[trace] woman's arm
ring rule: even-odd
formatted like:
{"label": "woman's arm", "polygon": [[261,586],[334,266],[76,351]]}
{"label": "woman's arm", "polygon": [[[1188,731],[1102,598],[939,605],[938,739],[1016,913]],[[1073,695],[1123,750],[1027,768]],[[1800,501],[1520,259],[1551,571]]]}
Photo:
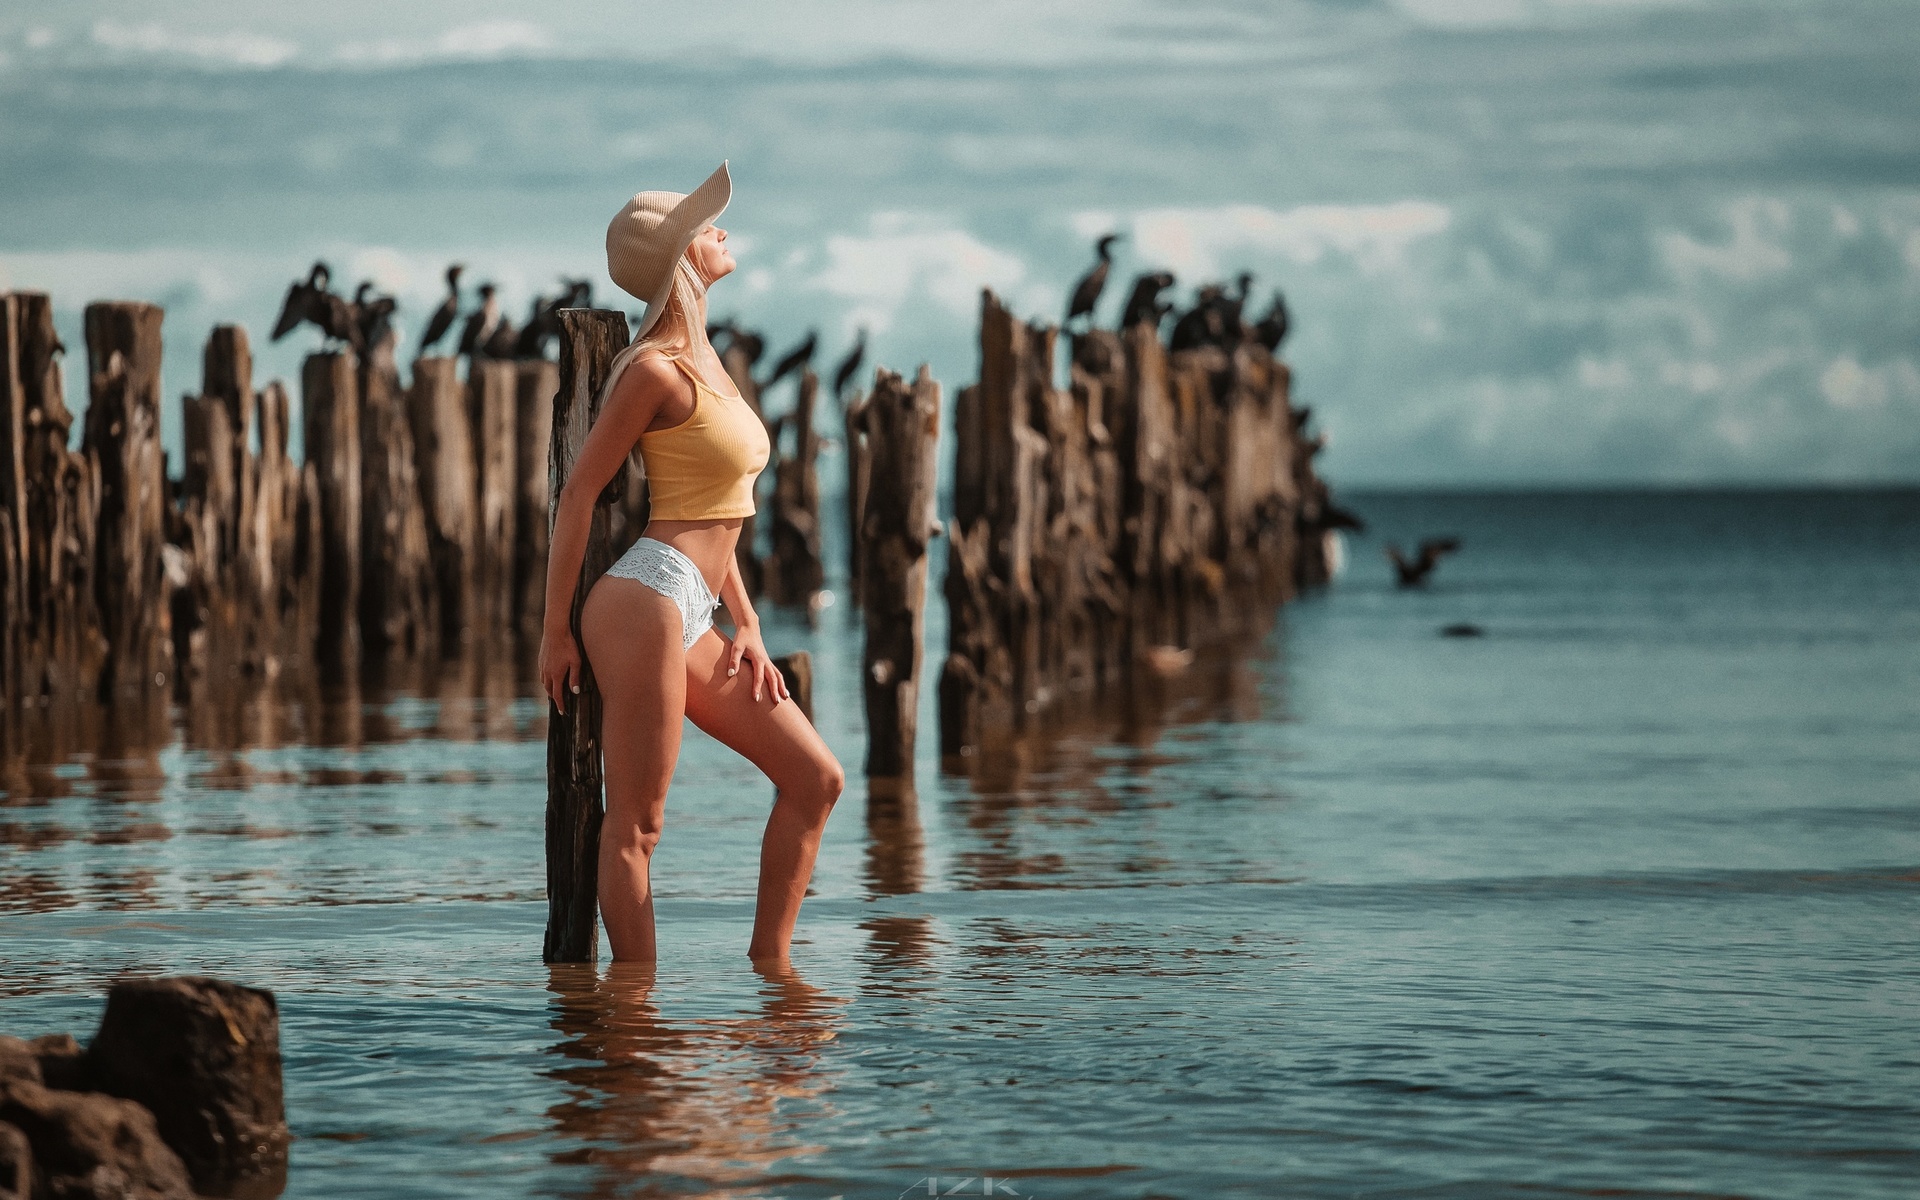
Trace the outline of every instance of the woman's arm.
{"label": "woman's arm", "polygon": [[727,572],[722,584],[721,597],[735,626],[727,673],[731,676],[737,673],[743,659],[748,659],[756,701],[761,700],[763,688],[774,697],[775,704],[790,697],[784,676],[772,661],[761,638],[758,618],[751,605],[740,573],[737,554],[729,557]]}
{"label": "woman's arm", "polygon": [[545,689],[559,711],[566,711],[566,696],[579,691],[579,653],[571,629],[571,610],[589,537],[594,503],[644,430],[651,424],[675,382],[673,369],[660,359],[635,359],[625,370],[593,424],[558,498],[550,543],[540,673]]}

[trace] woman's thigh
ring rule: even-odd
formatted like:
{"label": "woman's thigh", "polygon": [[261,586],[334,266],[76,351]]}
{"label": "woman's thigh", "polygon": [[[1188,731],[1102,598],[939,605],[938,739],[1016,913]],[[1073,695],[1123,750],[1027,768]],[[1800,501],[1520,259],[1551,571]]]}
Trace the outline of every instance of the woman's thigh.
{"label": "woman's thigh", "polygon": [[610,822],[638,821],[656,832],[663,818],[664,796],[679,754],[687,679],[681,644],[681,617],[673,602],[639,581],[608,576],[597,582],[581,612],[582,650],[590,664],[603,705],[602,744],[608,816]]}
{"label": "woman's thigh", "polygon": [[733,641],[716,627],[705,632],[685,654],[685,713],[698,727],[752,762],[782,791],[838,791],[843,781],[842,769],[828,747],[793,699],[779,699],[763,686],[761,699],[754,700],[752,679],[745,663],[737,675],[726,675]]}

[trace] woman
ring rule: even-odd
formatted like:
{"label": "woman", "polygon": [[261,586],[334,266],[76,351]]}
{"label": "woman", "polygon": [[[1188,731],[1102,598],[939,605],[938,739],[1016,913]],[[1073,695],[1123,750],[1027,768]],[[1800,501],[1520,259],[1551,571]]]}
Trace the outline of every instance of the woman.
{"label": "woman", "polygon": [[[606,810],[597,862],[601,916],[616,960],[652,961],[657,957],[649,864],[662,833],[666,794],[679,752],[683,716],[760,767],[777,789],[763,840],[756,912],[748,954],[757,962],[784,960],[827,819],[844,783],[842,768],[790,696],[767,651],[736,565],[735,550],[743,518],[754,513],[753,485],[770,452],[765,426],[732,385],[706,334],[706,289],[735,268],[724,230],[712,224],[731,198],[725,162],[691,195],[652,190],[638,194],[615,217],[607,233],[609,276],[647,305],[633,342],[612,362],[596,418],[558,500],[550,548],[540,672],[544,689],[561,712],[579,688],[581,655],[568,624],[596,497],[637,445],[648,477],[652,518],[639,541],[592,587],[582,609],[581,636],[602,700]],[[711,626],[716,603],[724,601],[736,629],[731,639]]]}

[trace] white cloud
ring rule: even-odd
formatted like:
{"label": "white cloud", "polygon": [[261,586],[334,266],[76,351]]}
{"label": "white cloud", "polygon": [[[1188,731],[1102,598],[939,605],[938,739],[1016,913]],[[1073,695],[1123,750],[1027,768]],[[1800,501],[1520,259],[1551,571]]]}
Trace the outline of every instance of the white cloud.
{"label": "white cloud", "polygon": [[1779,242],[1791,226],[1791,211],[1785,203],[1772,199],[1747,199],[1729,206],[1725,215],[1733,236],[1725,244],[1708,244],[1676,231],[1661,237],[1661,247],[1668,266],[1683,282],[1693,283],[1704,274],[1744,282],[1790,268],[1793,262],[1791,253]]}
{"label": "white cloud", "polygon": [[261,68],[277,66],[294,57],[299,47],[286,39],[237,31],[215,34],[180,33],[158,24],[128,25],[108,20],[94,22],[91,31],[92,40],[104,48],[118,52],[163,56],[185,57],[237,66]]}
{"label": "white cloud", "polygon": [[471,60],[542,54],[551,51],[556,44],[547,29],[527,21],[514,19],[494,19],[455,26],[431,38],[417,39],[388,38],[375,41],[346,43],[337,48],[336,55],[341,61],[361,65],[384,65],[414,63],[431,60]]}
{"label": "white cloud", "polygon": [[989,287],[1003,294],[1025,281],[1026,265],[1020,258],[982,243],[963,229],[938,225],[926,219],[903,213],[874,213],[867,235],[832,235],[825,241],[826,264],[807,283],[852,303],[848,323],[867,323],[877,334],[889,328],[897,311],[915,295],[923,295],[959,319],[972,316],[978,307],[980,288]]}
{"label": "white cloud", "polygon": [[1452,219],[1448,207],[1420,200],[1379,205],[1308,205],[1282,211],[1258,205],[1243,204],[1204,208],[1160,208],[1136,212],[1130,220],[1134,255],[1145,263],[1162,266],[1184,276],[1210,278],[1220,274],[1224,260],[1250,250],[1282,253],[1300,263],[1316,263],[1331,252],[1346,255],[1370,272],[1398,264],[1412,243],[1447,229]]}
{"label": "white cloud", "polygon": [[1834,359],[1819,376],[1819,387],[1822,395],[1832,407],[1849,411],[1877,409],[1885,407],[1894,382],[1888,369],[1869,369],[1862,366],[1850,353]]}
{"label": "white cloud", "polygon": [[35,27],[28,30],[23,37],[24,44],[31,49],[44,49],[54,44],[58,37],[55,30],[45,27]]}

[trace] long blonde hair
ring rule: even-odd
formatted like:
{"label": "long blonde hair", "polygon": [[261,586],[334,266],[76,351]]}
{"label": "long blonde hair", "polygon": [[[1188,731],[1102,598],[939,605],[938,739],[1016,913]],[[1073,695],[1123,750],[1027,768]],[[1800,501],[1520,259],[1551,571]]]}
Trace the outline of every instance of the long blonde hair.
{"label": "long blonde hair", "polygon": [[596,405],[595,412],[603,408],[621,374],[643,351],[656,350],[675,356],[693,350],[695,323],[703,320],[706,287],[693,263],[689,253],[683,253],[676,264],[667,301],[653,324],[645,333],[617,354],[611,364]]}

